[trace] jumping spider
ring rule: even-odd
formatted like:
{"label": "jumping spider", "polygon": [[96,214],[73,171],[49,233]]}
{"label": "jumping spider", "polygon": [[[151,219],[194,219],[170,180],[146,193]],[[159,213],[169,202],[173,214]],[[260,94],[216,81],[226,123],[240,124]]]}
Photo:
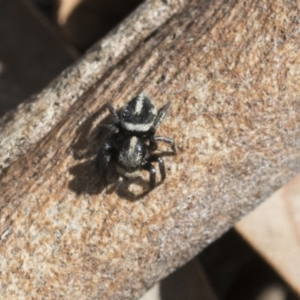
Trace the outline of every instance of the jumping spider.
{"label": "jumping spider", "polygon": [[156,130],[166,115],[171,102],[169,102],[158,112],[156,107],[151,99],[144,94],[140,94],[128,102],[121,112],[120,118],[110,102],[106,104],[109,110],[113,120],[114,125],[103,125],[99,128],[108,129],[112,133],[108,138],[100,149],[97,156],[96,161],[102,180],[107,184],[107,173],[109,164],[114,163],[117,172],[121,175],[130,178],[137,177],[141,168],[150,172],[150,187],[154,189],[156,180],[156,171],[151,162],[158,162],[161,175],[161,181],[165,180],[166,174],[163,158],[161,156],[151,153],[157,149],[157,142],[164,142],[170,145],[175,154],[176,151],[173,139],[162,136],[155,136]]}

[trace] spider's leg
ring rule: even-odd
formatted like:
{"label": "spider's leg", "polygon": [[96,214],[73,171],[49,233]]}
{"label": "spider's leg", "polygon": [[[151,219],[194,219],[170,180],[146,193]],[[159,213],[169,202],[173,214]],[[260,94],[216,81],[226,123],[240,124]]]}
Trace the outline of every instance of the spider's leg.
{"label": "spider's leg", "polygon": [[154,122],[153,126],[152,126],[155,131],[157,128],[165,117],[167,113],[171,103],[170,101],[168,102],[167,102],[159,112]]}
{"label": "spider's leg", "polygon": [[149,138],[149,148],[152,152],[153,151],[157,150],[158,146],[156,141],[154,139],[155,135],[154,137],[154,134],[151,134]]}
{"label": "spider's leg", "polygon": [[149,171],[150,175],[150,187],[153,188],[155,187],[156,177],[156,171],[154,167],[151,163],[148,163],[144,165],[143,168],[144,169],[148,171]]}
{"label": "spider's leg", "polygon": [[111,161],[112,156],[111,155],[112,145],[108,142],[106,142],[100,149],[97,155],[96,160],[96,166],[102,180],[104,184],[107,184],[107,173],[109,164]]}
{"label": "spider's leg", "polygon": [[107,108],[108,108],[113,119],[114,124],[117,126],[118,126],[120,122],[119,117],[116,111],[112,105],[112,104],[110,101],[106,103]]}
{"label": "spider's leg", "polygon": [[117,128],[115,125],[111,125],[103,124],[105,125],[101,125],[97,128],[99,128],[99,131],[104,131],[106,133],[107,131],[112,133],[116,133],[115,134],[119,132],[118,126]]}
{"label": "spider's leg", "polygon": [[165,168],[164,161],[162,157],[157,155],[152,155],[151,157],[150,155],[149,161],[155,161],[159,163],[159,168],[161,176],[161,182],[163,182],[166,177],[166,173]]}
{"label": "spider's leg", "polygon": [[154,135],[150,137],[150,148],[154,150],[158,149],[157,148],[157,142],[164,142],[170,145],[175,154],[176,152],[175,143],[173,139],[167,137],[161,136],[154,136]]}

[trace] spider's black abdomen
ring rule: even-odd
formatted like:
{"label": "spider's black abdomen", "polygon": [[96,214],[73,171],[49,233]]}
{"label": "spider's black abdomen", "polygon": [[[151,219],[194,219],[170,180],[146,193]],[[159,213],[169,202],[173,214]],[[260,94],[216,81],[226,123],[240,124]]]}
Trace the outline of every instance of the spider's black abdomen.
{"label": "spider's black abdomen", "polygon": [[145,133],[150,129],[154,122],[157,115],[157,110],[154,104],[151,99],[146,96],[142,94],[130,100],[124,108],[121,114],[121,124],[122,128],[128,131],[138,133]]}

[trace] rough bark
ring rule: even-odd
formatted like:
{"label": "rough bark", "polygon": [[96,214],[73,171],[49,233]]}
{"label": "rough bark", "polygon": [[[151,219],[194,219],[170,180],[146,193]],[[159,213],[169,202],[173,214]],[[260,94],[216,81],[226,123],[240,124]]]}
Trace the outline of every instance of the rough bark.
{"label": "rough bark", "polygon": [[[22,134],[30,141],[24,149],[13,152],[1,180],[1,258],[0,289],[3,299],[15,297],[56,299],[60,297],[67,299],[135,299],[154,283],[191,258],[230,227],[240,218],[296,174],[300,168],[299,88],[300,76],[300,56],[299,5],[297,1],[215,1],[209,3],[191,2],[182,11],[160,26],[144,42],[139,41],[126,52],[126,56],[116,55],[116,44],[110,44],[115,55],[110,70],[94,72],[94,67],[110,62],[107,55],[103,62],[96,46],[87,57],[60,77],[32,103],[24,105],[14,116],[22,117],[21,111],[35,107],[32,123],[26,120],[21,123],[14,117],[8,124],[1,138],[1,156],[5,162],[4,151],[12,152],[10,141],[15,145]],[[177,144],[177,156],[166,156],[167,178],[165,182],[143,197],[138,196],[148,187],[146,173],[135,184],[125,181],[104,188],[95,169],[94,158],[103,139],[98,137],[97,124],[107,121],[103,104],[110,99],[118,109],[141,90],[150,95],[159,107],[169,99],[172,103],[169,116],[159,128],[159,134],[174,138]],[[79,66],[86,66],[85,73],[75,74]],[[107,38],[106,43],[117,38],[117,34]],[[17,137],[11,132],[20,125]],[[42,117],[37,113],[40,104]],[[89,78],[86,85],[83,74]]]}

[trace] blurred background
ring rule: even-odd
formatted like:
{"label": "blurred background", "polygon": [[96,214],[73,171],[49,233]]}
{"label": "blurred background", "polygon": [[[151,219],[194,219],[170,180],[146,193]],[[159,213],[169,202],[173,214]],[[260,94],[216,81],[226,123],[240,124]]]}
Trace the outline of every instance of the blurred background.
{"label": "blurred background", "polygon": [[[300,175],[284,187],[218,240],[209,246],[193,260],[166,278],[143,296],[142,300],[175,300],[180,299],[189,300],[193,299],[248,300],[287,300],[300,299]],[[137,0],[0,0],[0,117],[43,88],[63,70],[75,61],[94,43],[110,31],[138,6],[143,1]]]}

